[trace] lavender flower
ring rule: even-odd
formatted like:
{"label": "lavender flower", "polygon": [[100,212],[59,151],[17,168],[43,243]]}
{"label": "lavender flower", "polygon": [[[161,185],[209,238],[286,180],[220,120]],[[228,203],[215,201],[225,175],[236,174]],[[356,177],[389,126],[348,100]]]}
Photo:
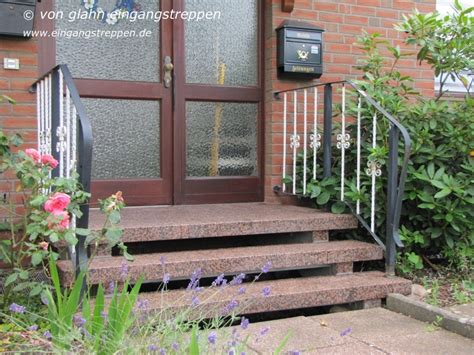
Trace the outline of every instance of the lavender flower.
{"label": "lavender flower", "polygon": [[266,286],[268,287],[264,287],[262,291],[262,293],[264,297],[268,297],[269,296],[271,292],[270,287]]}
{"label": "lavender flower", "polygon": [[146,299],[138,299],[137,304],[137,308],[141,311],[146,311],[149,305],[149,301]]}
{"label": "lavender flower", "polygon": [[159,352],[160,355],[166,355],[166,350],[163,348],[161,348]]}
{"label": "lavender flower", "polygon": [[127,278],[129,270],[128,264],[125,260],[123,261],[122,262],[120,268],[120,276],[121,280],[125,280]]}
{"label": "lavender flower", "polygon": [[170,279],[170,275],[169,273],[165,273],[163,276],[163,284],[166,285],[169,283]]}
{"label": "lavender flower", "polygon": [[352,328],[348,327],[350,328],[344,329],[345,330],[341,331],[340,336],[343,337],[348,335],[352,332]]}
{"label": "lavender flower", "polygon": [[242,317],[240,327],[244,330],[248,328],[250,322],[248,321],[250,320],[244,317]]}
{"label": "lavender flower", "polygon": [[32,331],[37,331],[38,329],[38,325],[33,325],[27,328],[29,329],[27,330]]}
{"label": "lavender flower", "polygon": [[188,291],[193,290],[197,287],[200,279],[202,275],[202,269],[199,268],[194,271],[192,275],[189,283],[186,290]]}
{"label": "lavender flower", "polygon": [[100,315],[104,320],[105,321],[107,322],[108,320],[108,315],[105,311],[101,311],[100,314]]}
{"label": "lavender flower", "polygon": [[175,342],[172,344],[172,349],[176,351],[180,350],[179,349],[179,344]]}
{"label": "lavender flower", "polygon": [[232,350],[229,350],[228,355],[235,355],[235,353],[234,349],[230,349]]}
{"label": "lavender flower", "polygon": [[238,295],[242,295],[246,292],[246,288],[242,286],[243,287],[240,287],[238,291]]}
{"label": "lavender flower", "polygon": [[243,280],[244,280],[246,275],[243,273],[240,274],[236,276],[231,280],[230,285],[238,285],[242,284]]}
{"label": "lavender flower", "polygon": [[288,355],[300,355],[301,354],[300,351],[289,351]]}
{"label": "lavender flower", "polygon": [[223,282],[225,279],[224,280],[225,275],[223,273],[221,274],[213,281],[212,286],[217,287],[215,286],[220,286]]}
{"label": "lavender flower", "polygon": [[106,292],[108,294],[113,294],[115,289],[115,282],[111,281],[108,285]]}
{"label": "lavender flower", "polygon": [[166,257],[162,256],[160,258],[160,263],[163,268],[165,265],[165,258]]}
{"label": "lavender flower", "polygon": [[42,303],[47,306],[49,303],[49,301],[45,294],[42,293],[40,297]]}
{"label": "lavender flower", "polygon": [[195,307],[199,304],[199,299],[197,295],[193,295],[191,302],[192,306]]}
{"label": "lavender flower", "polygon": [[260,336],[264,336],[269,332],[270,328],[271,327],[267,327],[263,328],[260,332]]}
{"label": "lavender flower", "polygon": [[261,270],[264,274],[268,273],[272,266],[272,264],[270,260],[269,262],[268,262],[263,266]]}
{"label": "lavender flower", "polygon": [[224,313],[227,314],[232,312],[238,305],[238,301],[234,299],[224,308]]}
{"label": "lavender flower", "polygon": [[45,331],[43,334],[44,337],[49,340],[50,339],[52,339],[52,335],[50,331]]}
{"label": "lavender flower", "polygon": [[82,328],[86,322],[86,319],[79,315],[74,315],[73,320],[74,325],[79,328]]}
{"label": "lavender flower", "polygon": [[19,305],[15,303],[13,303],[9,306],[9,310],[14,313],[23,314],[25,312],[26,308],[26,307]]}
{"label": "lavender flower", "polygon": [[148,346],[148,351],[157,351],[157,349],[158,349],[156,345],[152,344]]}
{"label": "lavender flower", "polygon": [[216,332],[211,332],[208,336],[208,342],[211,344],[215,345],[217,339],[217,335]]}

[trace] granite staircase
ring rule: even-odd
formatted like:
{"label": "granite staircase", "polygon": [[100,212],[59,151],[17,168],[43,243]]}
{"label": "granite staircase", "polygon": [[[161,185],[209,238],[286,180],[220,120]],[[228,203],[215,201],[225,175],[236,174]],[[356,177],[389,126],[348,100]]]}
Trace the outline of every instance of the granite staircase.
{"label": "granite staircase", "polygon": [[[202,315],[212,317],[211,310],[224,307],[234,300],[245,307],[239,312],[249,314],[316,307],[357,302],[371,302],[385,298],[391,292],[406,294],[410,293],[410,282],[399,278],[389,278],[380,272],[354,272],[354,263],[362,261],[379,260],[383,258],[383,251],[378,245],[349,240],[341,241],[328,241],[329,231],[356,228],[356,219],[350,215],[337,215],[304,207],[258,203],[180,206],[135,207],[127,208],[122,212],[123,239],[136,259],[124,266],[125,259],[105,246],[101,246],[97,255],[90,264],[90,283],[94,284],[124,281],[124,269],[132,283],[142,276],[145,280],[141,297],[147,300],[149,311],[176,310],[188,307],[193,300],[190,292],[186,291],[187,281],[196,270],[200,270],[201,284],[205,286],[223,273],[229,282],[237,275],[244,273],[243,283],[231,284],[215,295],[215,288],[206,288],[198,294],[200,302],[196,307]],[[74,279],[74,271],[71,261],[61,260],[58,265],[63,284],[70,285]],[[95,211],[91,211],[91,228],[100,228],[102,217]],[[156,292],[166,275],[170,276],[169,291],[165,293]],[[269,272],[261,275],[263,265],[271,265]]]}

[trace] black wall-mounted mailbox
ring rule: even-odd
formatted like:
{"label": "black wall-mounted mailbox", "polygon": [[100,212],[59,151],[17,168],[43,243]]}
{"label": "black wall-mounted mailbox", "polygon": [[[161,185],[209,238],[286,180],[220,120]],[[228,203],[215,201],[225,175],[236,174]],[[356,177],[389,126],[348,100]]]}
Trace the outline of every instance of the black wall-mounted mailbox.
{"label": "black wall-mounted mailbox", "polygon": [[33,29],[35,9],[36,7],[36,0],[0,0],[0,36],[28,37],[24,31],[30,31]]}
{"label": "black wall-mounted mailbox", "polygon": [[277,64],[279,76],[283,78],[294,78],[298,79],[305,78],[318,78],[322,76],[323,62],[322,57],[323,47],[323,40],[322,38],[324,30],[305,22],[288,20],[283,22],[277,29]]}

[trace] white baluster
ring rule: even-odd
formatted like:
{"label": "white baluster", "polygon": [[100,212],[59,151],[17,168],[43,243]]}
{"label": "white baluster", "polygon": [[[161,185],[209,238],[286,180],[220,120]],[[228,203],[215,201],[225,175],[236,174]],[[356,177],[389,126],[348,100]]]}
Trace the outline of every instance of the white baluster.
{"label": "white baluster", "polygon": [[64,159],[65,143],[66,145],[65,138],[66,133],[64,125],[64,109],[63,86],[63,74],[61,69],[58,70],[59,78],[59,125],[57,128],[56,136],[58,137],[56,151],[59,152],[59,176],[64,178]]}
{"label": "white baluster", "polygon": [[346,113],[345,96],[346,94],[345,85],[343,85],[342,90],[342,120],[341,125],[342,123],[341,134],[337,134],[337,148],[341,150],[341,201],[344,201],[345,175],[345,150],[349,148],[350,144],[350,136],[346,132],[346,116],[345,118]]}
{"label": "white baluster", "polygon": [[297,150],[300,145],[300,140],[298,135],[297,134],[297,93],[298,92],[294,91],[294,123],[293,121],[294,127],[293,136],[291,137],[291,141],[290,146],[293,150],[293,194],[296,194],[296,166],[297,154]]}
{"label": "white baluster", "polygon": [[78,160],[77,151],[77,111],[75,106],[73,103],[72,108],[73,108],[72,117],[72,127],[71,132],[72,136],[71,143],[72,141],[71,148],[71,153],[72,157],[71,162],[71,170],[76,170],[77,168],[77,158]]}
{"label": "white baluster", "polygon": [[48,154],[52,154],[52,76],[51,73],[48,77],[48,82],[47,80],[48,86],[48,96],[47,103],[48,107],[47,126],[48,144],[47,148],[47,152]]}
{"label": "white baluster", "polygon": [[[356,187],[359,194],[360,194],[360,183],[361,161],[361,98],[359,94],[358,98],[357,119],[357,156],[356,183]],[[356,212],[359,216],[360,212],[360,198],[358,198],[356,204]]]}
{"label": "white baluster", "polygon": [[44,112],[45,108],[44,99],[44,80],[39,81],[39,87],[40,99],[39,103],[40,109],[39,119],[39,123],[38,127],[40,139],[40,144],[38,150],[41,155],[44,151],[44,146],[45,142],[44,137],[45,139],[44,132],[44,116],[45,116]]}
{"label": "white baluster", "polygon": [[[287,93],[284,93],[283,122],[283,162],[282,169],[283,179],[287,178],[286,177],[286,169],[287,141]],[[283,182],[282,187],[282,191],[286,193],[286,184],[287,183]]]}
{"label": "white baluster", "polygon": [[67,178],[71,177],[71,123],[70,96],[70,92],[68,87],[66,85],[66,130],[67,134],[66,141],[66,176]]}
{"label": "white baluster", "polygon": [[318,89],[316,86],[314,89],[314,101],[313,124],[313,133],[310,137],[310,142],[311,140],[310,146],[313,150],[313,180],[316,180],[317,174],[317,151],[320,146],[320,136],[318,133]]}
{"label": "white baluster", "polygon": [[305,88],[304,93],[304,132],[303,153],[303,195],[307,194],[306,193],[307,181],[306,183],[307,177],[307,171],[306,173],[307,167],[307,91]]}
{"label": "white baluster", "polygon": [[[367,174],[371,177],[371,231],[374,232],[375,230],[375,212],[376,178],[377,177],[381,176],[381,164],[374,160],[369,159],[368,164]],[[372,144],[372,148],[375,149],[376,147],[376,141],[377,119],[377,115],[375,112],[373,119]]]}
{"label": "white baluster", "polygon": [[37,150],[40,151],[41,141],[41,135],[40,120],[41,122],[40,113],[41,109],[40,96],[40,92],[41,90],[38,83],[36,86],[36,96],[37,116]]}

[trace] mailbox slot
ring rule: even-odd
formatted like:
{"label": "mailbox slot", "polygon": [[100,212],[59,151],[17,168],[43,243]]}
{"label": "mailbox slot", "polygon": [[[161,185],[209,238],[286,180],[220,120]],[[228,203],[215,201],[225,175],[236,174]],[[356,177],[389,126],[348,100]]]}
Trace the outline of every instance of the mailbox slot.
{"label": "mailbox slot", "polygon": [[277,59],[278,73],[280,77],[284,78],[309,79],[321,77],[323,66],[322,57],[323,45],[323,37],[322,39],[323,30],[310,24],[299,21],[285,21],[277,30],[278,41],[277,48],[278,52]]}
{"label": "mailbox slot", "polygon": [[24,31],[29,31],[33,30],[34,18],[30,16],[35,14],[36,0],[0,0],[0,36],[20,37],[24,38],[26,37]]}

